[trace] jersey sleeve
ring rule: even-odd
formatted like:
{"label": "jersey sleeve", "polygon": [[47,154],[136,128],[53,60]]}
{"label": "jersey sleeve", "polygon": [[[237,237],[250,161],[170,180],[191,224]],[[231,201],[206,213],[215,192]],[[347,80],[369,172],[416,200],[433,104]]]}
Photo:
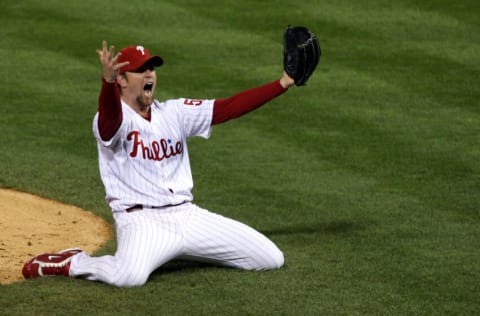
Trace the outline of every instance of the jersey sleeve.
{"label": "jersey sleeve", "polygon": [[198,136],[205,138],[209,138],[211,134],[212,129],[212,125],[213,111],[214,100],[190,99],[182,98],[177,100],[180,107],[182,116],[183,118],[184,130],[187,137]]}
{"label": "jersey sleeve", "polygon": [[108,140],[113,137],[119,128],[122,121],[122,108],[119,89],[116,83],[110,83],[106,82],[104,78],[102,78],[102,86],[98,101],[98,127],[100,135],[103,140]]}
{"label": "jersey sleeve", "polygon": [[105,147],[110,147],[114,146],[117,142],[122,136],[122,135],[126,134],[126,126],[128,122],[128,116],[125,115],[125,105],[121,103],[121,112],[123,117],[119,124],[120,124],[116,129],[115,133],[108,138],[109,139],[104,139],[100,131],[99,124],[99,119],[100,115],[98,111],[94,117],[92,127],[93,134],[99,143]]}

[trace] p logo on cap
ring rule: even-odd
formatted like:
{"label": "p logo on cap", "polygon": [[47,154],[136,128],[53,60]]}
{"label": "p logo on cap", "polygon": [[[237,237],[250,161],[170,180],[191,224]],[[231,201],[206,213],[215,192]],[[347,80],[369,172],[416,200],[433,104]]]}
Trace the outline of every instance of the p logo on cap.
{"label": "p logo on cap", "polygon": [[127,71],[134,71],[143,66],[145,63],[150,62],[156,67],[163,65],[163,59],[159,56],[154,55],[152,56],[149,52],[144,46],[138,45],[134,45],[121,49],[120,52],[121,54],[118,59],[118,64],[127,61],[131,63],[119,69],[119,74],[122,74]]}
{"label": "p logo on cap", "polygon": [[143,53],[141,54],[144,55],[144,52],[145,48],[143,46],[139,45],[135,48]]}

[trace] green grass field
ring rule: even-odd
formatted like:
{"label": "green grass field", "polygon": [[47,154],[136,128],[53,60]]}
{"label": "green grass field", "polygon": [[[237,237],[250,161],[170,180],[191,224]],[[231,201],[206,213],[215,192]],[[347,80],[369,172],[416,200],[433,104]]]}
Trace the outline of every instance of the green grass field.
{"label": "green grass field", "polygon": [[[480,19],[480,3],[476,0],[396,0],[321,0],[297,2],[282,0],[167,1],[21,0],[2,2],[0,40],[0,187],[13,188],[92,210],[113,224],[98,173],[96,146],[90,129],[100,87],[101,68],[95,51],[104,39],[118,48],[139,43],[165,58],[165,66],[158,71],[157,99],[176,97],[219,98],[277,79],[282,73],[282,35],[286,25],[306,25],[317,33],[324,52],[319,66],[306,87],[295,88],[252,114],[215,128],[211,140],[192,139],[189,144],[194,176],[196,204],[242,221],[267,234],[284,252],[287,264],[280,271],[244,272],[177,262],[169,263],[152,274],[148,283],[141,288],[119,289],[98,283],[66,278],[51,278],[0,286],[0,315],[9,315],[377,315],[478,315],[480,311]],[[116,244],[113,240],[96,254],[113,253]]]}

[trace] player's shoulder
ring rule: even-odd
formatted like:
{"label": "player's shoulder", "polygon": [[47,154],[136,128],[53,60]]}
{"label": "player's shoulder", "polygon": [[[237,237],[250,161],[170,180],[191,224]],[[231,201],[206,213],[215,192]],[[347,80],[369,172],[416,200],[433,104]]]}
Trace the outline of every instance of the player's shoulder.
{"label": "player's shoulder", "polygon": [[172,104],[174,105],[183,106],[200,106],[215,100],[203,99],[195,99],[183,97],[179,98],[166,100],[167,101],[161,101],[155,100],[154,104],[155,102],[159,107]]}
{"label": "player's shoulder", "polygon": [[158,101],[160,100],[155,99],[151,106],[152,113],[156,113],[163,116],[176,116],[180,115],[181,111],[181,101],[178,99],[171,99],[163,101]]}
{"label": "player's shoulder", "polygon": [[164,100],[165,101],[154,100],[154,102],[152,105],[152,109],[163,110],[163,109],[167,109],[172,110],[181,108],[185,106],[198,105],[202,104],[205,100],[195,100],[181,97],[181,98],[172,99]]}
{"label": "player's shoulder", "polygon": [[157,110],[162,111],[169,110],[173,110],[181,105],[182,101],[181,103],[180,99],[170,99],[162,101],[155,99],[151,106],[152,110]]}
{"label": "player's shoulder", "polygon": [[165,101],[161,101],[155,100],[152,106],[152,110],[165,113],[170,112],[177,113],[178,115],[182,115],[181,113],[189,112],[194,113],[192,112],[204,111],[204,109],[209,109],[213,108],[214,100],[200,99],[194,99],[181,97],[176,99],[170,99]]}

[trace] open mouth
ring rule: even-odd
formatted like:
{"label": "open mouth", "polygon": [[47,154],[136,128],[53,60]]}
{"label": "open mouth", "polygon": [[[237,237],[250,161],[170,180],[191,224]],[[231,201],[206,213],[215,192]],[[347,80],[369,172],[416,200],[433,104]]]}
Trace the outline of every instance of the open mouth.
{"label": "open mouth", "polygon": [[153,87],[153,83],[148,83],[144,85],[144,90],[147,91],[152,91]]}
{"label": "open mouth", "polygon": [[150,83],[146,83],[143,88],[144,90],[144,95],[149,99],[153,97],[153,82],[148,82]]}

